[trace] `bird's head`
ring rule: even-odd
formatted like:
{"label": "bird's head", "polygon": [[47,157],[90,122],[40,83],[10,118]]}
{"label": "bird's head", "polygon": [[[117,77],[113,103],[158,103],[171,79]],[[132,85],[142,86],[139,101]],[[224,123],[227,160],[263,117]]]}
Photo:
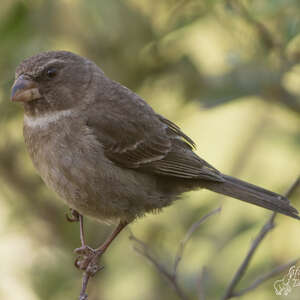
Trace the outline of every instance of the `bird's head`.
{"label": "bird's head", "polygon": [[44,52],[26,59],[16,68],[15,81],[11,93],[11,100],[17,102],[23,102],[26,114],[34,115],[70,109],[86,100],[89,88],[92,81],[94,64],[88,60],[78,55],[65,51],[52,51],[48,52]]}

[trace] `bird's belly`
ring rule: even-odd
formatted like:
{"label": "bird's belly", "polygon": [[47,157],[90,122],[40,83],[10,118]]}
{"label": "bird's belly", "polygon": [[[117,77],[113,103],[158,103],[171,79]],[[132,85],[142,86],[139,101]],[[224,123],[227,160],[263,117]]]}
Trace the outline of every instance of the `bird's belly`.
{"label": "bird's belly", "polygon": [[[31,140],[27,139],[26,143],[35,166],[46,184],[53,190],[71,207],[75,209],[84,215],[88,215],[101,220],[107,221],[117,219],[121,219],[130,221],[136,217],[146,212],[166,205],[162,196],[157,191],[156,186],[156,181],[150,176],[127,169],[122,169],[106,158],[101,144],[92,136],[85,136],[84,143],[80,138],[69,140],[69,136],[56,136],[53,140],[50,136],[37,146],[33,141],[33,136],[31,136]],[[34,143],[35,146],[30,146],[30,143]]]}

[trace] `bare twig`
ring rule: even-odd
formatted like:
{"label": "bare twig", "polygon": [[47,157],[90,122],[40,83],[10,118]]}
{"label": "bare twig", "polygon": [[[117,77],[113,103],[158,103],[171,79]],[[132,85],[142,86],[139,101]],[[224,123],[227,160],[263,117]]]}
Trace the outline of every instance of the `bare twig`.
{"label": "bare twig", "polygon": [[276,215],[276,213],[272,213],[271,217],[269,219],[262,228],[261,230],[253,242],[250,249],[247,254],[244,260],[240,266],[238,270],[234,276],[233,279],[228,287],[224,296],[222,299],[224,300],[229,299],[233,296],[235,288],[242,278],[257,248],[268,232],[274,228],[274,219]]}
{"label": "bare twig", "polygon": [[220,212],[221,208],[217,208],[204,216],[199,220],[191,225],[182,241],[181,241],[176,253],[172,272],[168,271],[167,268],[154,257],[149,248],[145,243],[137,238],[131,233],[129,238],[136,243],[139,247],[134,246],[134,250],[149,260],[164,277],[168,279],[169,282],[173,288],[179,298],[183,300],[188,300],[187,296],[184,294],[177,281],[177,274],[178,266],[182,258],[185,247],[188,241],[190,240],[191,236],[200,225],[213,215]]}
{"label": "bare twig", "polygon": [[192,235],[199,226],[203,223],[210,217],[215,214],[220,212],[221,211],[221,207],[218,208],[210,212],[204,216],[202,218],[191,225],[182,241],[180,243],[175,257],[173,271],[173,275],[176,276],[178,266],[182,258],[185,247],[187,243],[190,239]]}
{"label": "bare twig", "polygon": [[133,241],[139,245],[139,247],[134,246],[134,250],[149,260],[156,268],[169,282],[177,295],[179,299],[186,300],[188,299],[186,295],[183,292],[179,285],[178,286],[177,278],[173,276],[173,274],[166,269],[154,256],[150,251],[148,246],[145,243],[138,239],[131,233],[130,237],[128,238]]}
{"label": "bare twig", "polygon": [[300,174],[299,176],[295,181],[290,187],[288,191],[287,191],[285,195],[287,198],[291,197],[294,192],[297,188],[299,185],[300,187]]}
{"label": "bare twig", "polygon": [[285,264],[275,267],[274,269],[267,273],[259,277],[251,283],[248,287],[232,294],[232,297],[236,297],[241,296],[253,290],[263,283],[264,282],[273,277],[279,274],[283,271],[289,268],[297,263],[300,259],[300,258],[297,258]]}
{"label": "bare twig", "polygon": [[[262,228],[257,236],[253,242],[244,260],[240,266],[238,270],[234,276],[222,299],[223,300],[229,299],[233,297],[240,292],[233,291],[242,278],[245,273],[254,254],[256,250],[264,238],[268,233],[270,231],[274,228],[274,220],[277,214],[274,212]],[[292,194],[296,189],[300,183],[300,175],[295,182],[294,182],[286,193],[286,197],[290,197]],[[260,283],[258,281],[257,287]],[[246,289],[251,290],[254,288],[248,289],[249,288]]]}

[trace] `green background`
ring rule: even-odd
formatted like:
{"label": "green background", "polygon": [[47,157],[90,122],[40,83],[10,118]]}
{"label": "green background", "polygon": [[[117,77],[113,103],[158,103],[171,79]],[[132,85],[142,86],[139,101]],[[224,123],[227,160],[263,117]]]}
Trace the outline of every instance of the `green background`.
{"label": "green background", "polygon": [[[215,0],[159,0],[73,0],[30,0],[26,1],[2,0],[0,4],[0,127],[0,299],[47,300],[77,299],[80,290],[82,274],[73,267],[75,256],[71,251],[79,245],[78,225],[66,222],[64,214],[68,209],[55,194],[47,189],[35,171],[25,149],[22,134],[23,107],[9,102],[15,67],[25,58],[41,51],[62,49],[75,52],[95,61],[108,75],[136,92],[151,104],[156,111],[178,124],[198,144],[197,153],[221,171],[236,176],[283,194],[300,173],[300,2],[296,0],[219,1]],[[149,215],[129,226],[133,233],[147,244],[156,258],[170,270],[178,246],[190,225],[211,210],[222,205],[222,212],[212,217],[195,232],[187,246],[178,270],[178,282],[189,299],[199,299],[199,279],[205,265],[204,288],[208,299],[220,299],[257,233],[271,212],[228,198],[217,196],[207,190],[184,194],[184,198],[157,215]],[[89,290],[90,300],[178,299],[169,284],[147,260],[133,250],[134,243],[128,239],[129,231],[125,229],[102,259],[105,269],[90,282]],[[255,278],[300,255],[299,222],[284,216],[276,216],[277,226],[262,243],[239,287],[247,287]],[[269,280],[241,299],[299,299],[300,287],[295,287],[288,296],[276,297],[272,283],[285,275],[286,271]],[[89,245],[96,247],[114,227],[88,220],[87,228]],[[291,200],[300,210],[300,192],[298,187]]]}

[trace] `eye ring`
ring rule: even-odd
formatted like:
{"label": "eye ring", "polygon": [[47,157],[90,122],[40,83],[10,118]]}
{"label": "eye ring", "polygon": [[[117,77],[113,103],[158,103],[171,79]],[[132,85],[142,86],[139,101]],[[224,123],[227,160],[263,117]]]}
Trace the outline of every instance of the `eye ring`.
{"label": "eye ring", "polygon": [[54,78],[57,74],[57,70],[54,68],[49,68],[46,72],[46,76],[50,79]]}

